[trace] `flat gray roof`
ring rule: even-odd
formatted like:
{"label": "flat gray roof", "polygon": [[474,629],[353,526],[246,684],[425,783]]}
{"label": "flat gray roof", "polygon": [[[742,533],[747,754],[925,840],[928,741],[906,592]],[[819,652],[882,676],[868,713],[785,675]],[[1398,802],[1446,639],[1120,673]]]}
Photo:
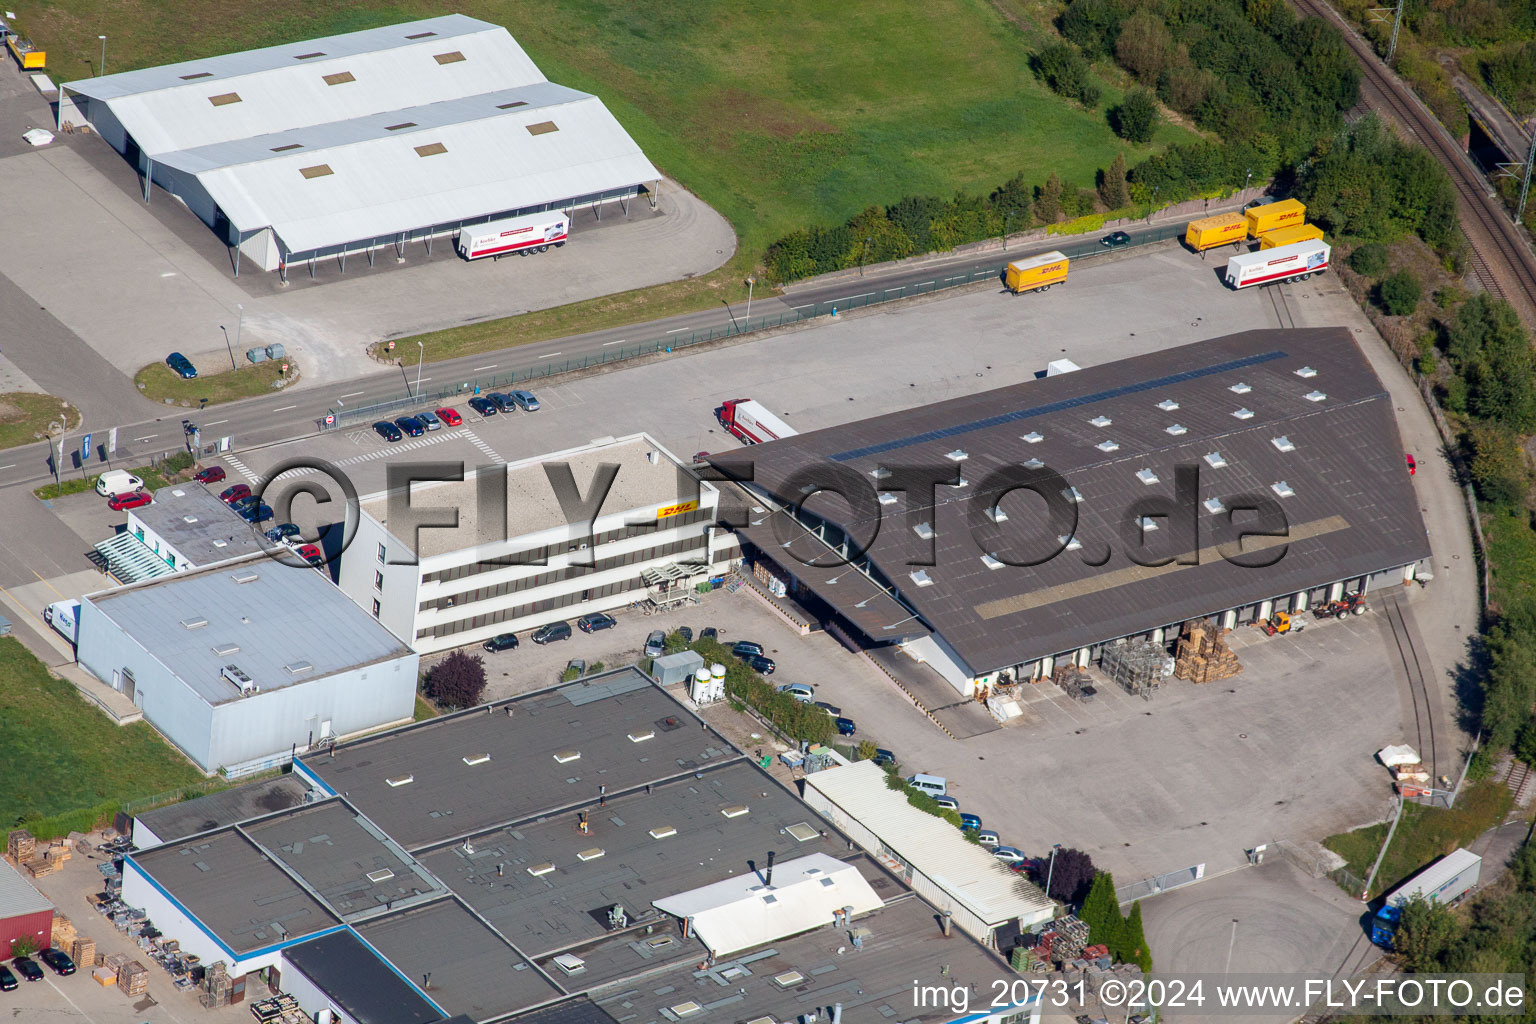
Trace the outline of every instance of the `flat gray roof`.
{"label": "flat gray roof", "polygon": [[154,503],[129,512],[129,526],[136,519],[171,544],[185,557],[199,566],[255,554],[262,550],[261,531],[239,517],[216,495],[199,482],[188,482],[160,488],[154,494]]}
{"label": "flat gray roof", "polygon": [[[521,949],[535,957],[600,937],[608,932],[608,912],[616,903],[623,906],[631,922],[666,917],[650,905],[657,900],[751,870],[749,860],[764,869],[770,849],[781,862],[813,852],[834,853],[845,846],[837,837],[823,838],[821,830],[830,827],[803,804],[744,760],[702,774],[609,800],[600,808],[594,795],[587,807],[589,834],[580,833],[576,810],[478,835],[468,845],[457,843],[418,855],[426,866]],[[809,837],[803,841],[785,832],[799,824]],[[554,865],[549,873],[530,874],[544,865]],[[729,817],[723,812],[741,808],[747,811]]]}
{"label": "flat gray roof", "polygon": [[[959,1018],[962,1013],[947,1006],[914,1006],[913,984],[941,985],[946,989],[972,989],[970,1011],[985,1010],[996,995],[993,981],[1014,976],[1004,961],[966,937],[943,938],[932,907],[918,899],[906,899],[854,919],[854,928],[868,930],[860,949],[853,949],[848,930],[824,928],[698,970],[698,961],[693,959],[626,985],[611,985],[593,994],[597,1003],[624,1024],[670,1024],[681,1016],[671,1009],[690,1002],[700,1007],[685,1018],[700,1024],[735,1024],[761,1017],[785,1022],[841,1002],[845,1020],[933,1021]],[[774,980],[792,971],[800,977]]]}
{"label": "flat gray roof", "polygon": [[[602,441],[509,464],[506,468],[507,492],[506,527],[491,538],[479,537],[477,476],[461,481],[413,486],[411,500],[414,507],[450,507],[458,510],[458,527],[423,529],[418,538],[393,534],[426,558],[572,524],[560,502],[546,472],[546,465],[565,463],[583,499],[592,495],[593,478],[603,463],[620,467],[598,512],[598,518],[697,499],[713,487],[692,477],[659,443],[644,434]],[[387,493],[377,493],[363,498],[362,511],[388,527]]]}
{"label": "flat gray roof", "polygon": [[263,691],[285,687],[352,669],[412,656],[412,652],[376,619],[356,605],[321,572],[259,557],[238,563],[179,574],[91,595],[86,598],[172,671],[210,705],[241,699],[240,689],[221,675],[225,665],[239,666]]}
{"label": "flat gray roof", "polygon": [[601,785],[611,795],[738,758],[742,754],[637,670],[625,668],[574,683],[340,745],[331,752],[300,755],[298,762],[411,851],[596,800]]}
{"label": "flat gray roof", "polygon": [[357,925],[356,932],[416,985],[421,986],[430,999],[452,1014],[464,1013],[478,1021],[508,1013],[566,994],[458,902],[450,898]]}
{"label": "flat gray roof", "polygon": [[136,819],[146,825],[163,842],[169,843],[198,833],[210,831],[263,815],[299,806],[310,787],[304,780],[291,774],[243,785],[136,815]]}
{"label": "flat gray roof", "polygon": [[344,1011],[353,1024],[433,1024],[442,1020],[444,1015],[423,996],[418,988],[403,978],[351,931],[341,930],[284,949],[283,958],[305,975]]}
{"label": "flat gray roof", "polygon": [[132,854],[130,858],[189,910],[228,947],[241,954],[314,933],[341,922],[243,835],[232,828]]}
{"label": "flat gray roof", "polygon": [[246,825],[246,833],[320,895],[337,915],[347,920],[407,901],[443,894],[442,886],[415,865],[401,849],[340,799],[332,799]]}

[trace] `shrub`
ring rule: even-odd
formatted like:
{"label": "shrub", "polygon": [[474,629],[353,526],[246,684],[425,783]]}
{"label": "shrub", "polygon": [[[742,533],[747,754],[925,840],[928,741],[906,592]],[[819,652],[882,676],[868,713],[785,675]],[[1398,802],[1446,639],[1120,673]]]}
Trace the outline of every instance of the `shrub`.
{"label": "shrub", "polygon": [[1379,243],[1371,242],[1359,246],[1348,257],[1347,262],[1351,269],[1365,277],[1376,278],[1384,274],[1388,266],[1388,254],[1385,246]]}
{"label": "shrub", "polygon": [[1497,505],[1516,505],[1522,500],[1529,482],[1520,437],[1513,432],[1496,424],[1475,424],[1466,434],[1469,474],[1479,497],[1484,501]]}
{"label": "shrub", "polygon": [[445,707],[456,708],[471,707],[479,703],[485,687],[486,679],[483,661],[479,656],[472,656],[463,651],[454,651],[432,669],[427,678],[425,690],[429,697]]}
{"label": "shrub", "polygon": [[1071,905],[1077,905],[1084,899],[1097,873],[1090,856],[1083,851],[1073,848],[1065,848],[1056,852],[1047,870],[1050,897]]}
{"label": "shrub", "polygon": [[1057,174],[1053,172],[1042,187],[1038,191],[1034,205],[1036,213],[1040,221],[1046,224],[1056,223],[1062,213],[1062,184]]}
{"label": "shrub", "polygon": [[1102,173],[1098,186],[1098,194],[1105,207],[1111,211],[1118,210],[1128,205],[1130,201],[1129,189],[1126,178],[1127,167],[1124,155],[1117,153],[1109,169]]}
{"label": "shrub", "polygon": [[1053,92],[1079,102],[1091,109],[1097,106],[1100,96],[1099,88],[1092,82],[1088,63],[1076,47],[1067,41],[1049,44],[1031,58],[1031,65],[1036,74]]}
{"label": "shrub", "polygon": [[1381,282],[1377,289],[1377,298],[1382,307],[1390,316],[1409,316],[1415,311],[1422,295],[1422,289],[1416,277],[1408,269],[1401,269]]}
{"label": "shrub", "polygon": [[1159,115],[1156,102],[1151,93],[1144,89],[1137,88],[1130,91],[1119,106],[1111,113],[1110,123],[1115,133],[1133,143],[1144,144],[1151,141]]}

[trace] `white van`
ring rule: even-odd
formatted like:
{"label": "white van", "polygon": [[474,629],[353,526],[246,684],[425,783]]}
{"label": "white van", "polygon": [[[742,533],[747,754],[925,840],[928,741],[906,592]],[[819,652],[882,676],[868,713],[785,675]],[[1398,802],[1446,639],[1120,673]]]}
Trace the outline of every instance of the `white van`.
{"label": "white van", "polygon": [[124,470],[109,470],[98,477],[96,484],[96,491],[100,494],[109,498],[122,494],[131,493],[143,487],[143,480]]}
{"label": "white van", "polygon": [[934,797],[946,795],[947,791],[947,783],[945,778],[926,774],[917,773],[907,779],[908,784],[926,794]]}

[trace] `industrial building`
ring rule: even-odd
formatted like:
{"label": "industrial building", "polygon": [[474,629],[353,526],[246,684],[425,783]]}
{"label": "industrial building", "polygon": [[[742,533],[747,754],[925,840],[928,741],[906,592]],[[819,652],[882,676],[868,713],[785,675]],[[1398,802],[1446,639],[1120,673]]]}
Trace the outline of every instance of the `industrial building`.
{"label": "industrial building", "polygon": [[131,837],[133,844],[140,850],[232,825],[256,817],[296,807],[304,803],[309,787],[300,776],[285,774],[276,777],[247,783],[206,795],[141,813],[133,817]]}
{"label": "industrial building", "polygon": [[160,488],[154,495],[154,503],[127,511],[127,524],[124,531],[96,544],[96,559],[113,577],[123,583],[132,583],[256,554],[263,549],[259,530],[238,517],[218,496],[199,483],[183,483]]}
{"label": "industrial building", "polygon": [[58,121],[87,122],[140,172],[148,202],[155,184],[185,204],[236,254],[268,271],[348,251],[359,255],[458,232],[458,228],[520,214],[630,201],[660,176],[599,98],[549,82],[504,28],[456,14],[66,83],[61,88]]}
{"label": "industrial building", "polygon": [[[693,601],[695,586],[738,552],[734,543],[715,526],[719,494],[714,485],[698,481],[675,456],[646,434],[596,440],[586,445],[502,466],[481,467],[462,481],[414,485],[410,499],[415,515],[446,514],[458,524],[452,528],[392,522],[388,493],[363,497],[357,531],[341,560],[338,584],[355,602],[424,654],[640,601],[664,604]],[[611,484],[598,508],[565,509],[554,482],[565,474],[584,502],[592,501],[611,473]],[[506,497],[481,518],[481,491]]]}
{"label": "industrial building", "polygon": [[[1404,585],[1430,552],[1389,396],[1347,329],[1252,330],[770,442],[714,459],[744,478],[752,499],[769,510],[740,529],[745,554],[787,583],[788,591],[854,648],[880,652],[899,647],[967,697],[1000,680],[1048,677],[1058,662],[1091,664],[1109,642],[1132,636],[1170,644],[1184,621],[1210,618],[1227,627],[1379,587]],[[852,495],[848,499],[811,494],[817,486]]]}
{"label": "industrial building", "polygon": [[78,660],[93,675],[129,697],[157,729],[203,770],[234,777],[286,763],[293,752],[413,718],[418,656],[338,590],[322,572],[258,557],[181,573],[86,596],[81,601]]}
{"label": "industrial building", "polygon": [[[337,1021],[426,1023],[456,1013],[478,1022],[586,1024],[792,1020],[813,1010],[913,1021],[947,1021],[959,1016],[947,1006],[912,1006],[911,982],[949,964],[946,984],[987,986],[1008,969],[999,955],[958,932],[946,936],[938,911],[666,692],[634,669],[624,669],[298,756],[293,774],[313,787],[302,804],[127,855],[122,898],[206,963],[223,959],[234,977],[261,970],[312,1015],[325,1008]],[[985,1007],[980,1024],[1038,1021],[1037,1005]]]}
{"label": "industrial building", "polygon": [[19,869],[7,861],[0,861],[0,950],[7,960],[13,942],[19,939],[31,940],[39,949],[51,946],[53,921],[55,910],[54,905],[35,888],[21,873]]}

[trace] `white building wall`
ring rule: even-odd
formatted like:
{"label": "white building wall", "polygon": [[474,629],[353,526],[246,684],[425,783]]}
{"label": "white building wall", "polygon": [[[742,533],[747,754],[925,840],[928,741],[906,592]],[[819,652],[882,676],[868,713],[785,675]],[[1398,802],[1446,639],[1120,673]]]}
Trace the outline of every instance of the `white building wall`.
{"label": "white building wall", "polygon": [[322,1010],[329,1010],[333,1024],[355,1024],[354,1020],[345,1014],[326,993],[296,966],[285,958],[280,966],[282,990],[297,1000],[300,1009],[304,1010],[312,1020],[318,1021]]}
{"label": "white building wall", "polygon": [[387,564],[391,558],[398,558],[409,550],[406,544],[391,534],[375,519],[364,512],[359,515],[358,527],[351,544],[341,557],[337,586],[364,610],[374,614],[374,601],[378,602],[377,618],[408,646],[414,646],[415,616],[421,574],[418,566]]}

